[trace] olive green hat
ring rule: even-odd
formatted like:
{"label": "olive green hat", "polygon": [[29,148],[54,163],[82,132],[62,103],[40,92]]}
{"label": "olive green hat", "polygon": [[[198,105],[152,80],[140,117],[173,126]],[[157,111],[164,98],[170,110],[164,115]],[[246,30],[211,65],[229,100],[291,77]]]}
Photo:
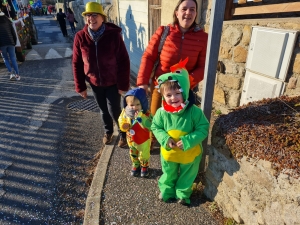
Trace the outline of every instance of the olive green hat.
{"label": "olive green hat", "polygon": [[82,16],[86,16],[84,15],[92,13],[97,13],[102,15],[106,17],[107,15],[104,13],[102,5],[96,2],[88,2],[85,7],[85,11],[82,14]]}

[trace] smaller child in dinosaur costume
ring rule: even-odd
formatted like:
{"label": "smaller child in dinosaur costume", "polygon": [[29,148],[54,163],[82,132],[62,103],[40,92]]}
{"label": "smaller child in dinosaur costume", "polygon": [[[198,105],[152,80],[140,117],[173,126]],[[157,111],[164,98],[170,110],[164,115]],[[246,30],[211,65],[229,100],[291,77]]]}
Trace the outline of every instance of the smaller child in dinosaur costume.
{"label": "smaller child in dinosaur costume", "polygon": [[131,176],[138,176],[140,172],[141,177],[147,177],[149,174],[148,170],[149,166],[150,151],[151,139],[151,134],[150,129],[152,121],[152,117],[150,112],[148,109],[148,102],[146,93],[144,89],[140,88],[137,88],[130,90],[125,94],[124,101],[124,108],[121,113],[118,120],[121,131],[126,132],[127,136],[127,142],[130,149],[129,153],[132,163]]}
{"label": "smaller child in dinosaur costume", "polygon": [[161,164],[163,173],[158,182],[160,192],[159,199],[166,201],[175,198],[179,204],[189,205],[192,192],[192,185],[197,175],[202,155],[202,141],[207,137],[209,128],[209,123],[202,110],[188,100],[190,86],[188,72],[185,68],[188,58],[178,63],[170,68],[171,72],[162,75],[157,79],[158,83],[158,88],[162,95],[162,107],[158,109],[153,119],[151,129],[161,146]]}

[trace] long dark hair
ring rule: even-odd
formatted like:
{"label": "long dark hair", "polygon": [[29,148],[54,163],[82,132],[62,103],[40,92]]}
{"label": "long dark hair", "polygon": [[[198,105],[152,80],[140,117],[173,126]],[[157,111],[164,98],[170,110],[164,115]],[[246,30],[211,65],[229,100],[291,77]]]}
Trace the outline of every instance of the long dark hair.
{"label": "long dark hair", "polygon": [[[179,6],[185,1],[187,0],[179,0],[174,10],[173,15],[173,25],[178,24],[179,24],[178,18],[176,16],[176,11],[178,11]],[[192,27],[198,24],[196,22],[197,17],[197,13],[195,19],[195,20],[191,26]],[[198,4],[196,0],[192,0],[194,3],[195,1],[196,7],[196,13],[198,9]]]}
{"label": "long dark hair", "polygon": [[68,10],[68,13],[73,14],[73,10],[72,12],[71,8],[66,9]]}

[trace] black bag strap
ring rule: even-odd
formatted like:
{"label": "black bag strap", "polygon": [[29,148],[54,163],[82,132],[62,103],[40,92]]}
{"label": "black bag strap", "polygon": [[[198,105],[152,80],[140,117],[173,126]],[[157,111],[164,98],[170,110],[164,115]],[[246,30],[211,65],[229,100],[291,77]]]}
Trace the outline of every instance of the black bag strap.
{"label": "black bag strap", "polygon": [[164,30],[162,34],[158,48],[158,55],[153,67],[153,68],[150,78],[153,78],[154,74],[159,63],[160,58],[160,54],[163,46],[165,42],[166,38],[168,35],[170,27],[168,26],[164,26]]}
{"label": "black bag strap", "polygon": [[166,26],[165,25],[164,30],[161,37],[158,49],[159,55],[161,51],[167,36],[168,36],[169,31],[170,27],[169,26]]}

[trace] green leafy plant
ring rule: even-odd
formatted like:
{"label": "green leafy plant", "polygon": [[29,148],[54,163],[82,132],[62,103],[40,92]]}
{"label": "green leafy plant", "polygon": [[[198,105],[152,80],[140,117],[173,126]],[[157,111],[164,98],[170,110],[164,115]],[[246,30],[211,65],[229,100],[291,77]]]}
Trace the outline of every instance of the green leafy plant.
{"label": "green leafy plant", "polygon": [[212,212],[216,212],[218,210],[218,206],[216,202],[212,202],[209,206],[209,210]]}
{"label": "green leafy plant", "polygon": [[224,223],[224,225],[237,225],[236,221],[235,220],[231,218],[227,218]]}
{"label": "green leafy plant", "polygon": [[220,115],[222,114],[221,110],[215,110],[215,114],[219,116]]}

